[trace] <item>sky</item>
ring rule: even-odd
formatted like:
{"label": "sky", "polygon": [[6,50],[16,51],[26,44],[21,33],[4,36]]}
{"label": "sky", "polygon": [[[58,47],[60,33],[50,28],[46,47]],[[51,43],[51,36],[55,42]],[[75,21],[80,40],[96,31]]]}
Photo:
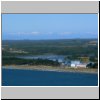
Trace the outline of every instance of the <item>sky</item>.
{"label": "sky", "polygon": [[2,14],[2,39],[5,40],[21,40],[25,39],[30,40],[37,40],[54,39],[65,39],[82,38],[98,38],[98,15],[96,14]]}

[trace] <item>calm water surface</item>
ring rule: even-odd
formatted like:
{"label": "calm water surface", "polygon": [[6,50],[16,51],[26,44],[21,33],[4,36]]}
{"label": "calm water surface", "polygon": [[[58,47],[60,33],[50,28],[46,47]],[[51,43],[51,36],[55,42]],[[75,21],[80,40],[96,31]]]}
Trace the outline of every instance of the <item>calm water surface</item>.
{"label": "calm water surface", "polygon": [[76,72],[78,73],[72,72],[61,72],[45,71],[29,70],[25,70],[9,69],[2,69],[2,86],[97,86],[98,84],[98,75],[96,74],[80,73]]}

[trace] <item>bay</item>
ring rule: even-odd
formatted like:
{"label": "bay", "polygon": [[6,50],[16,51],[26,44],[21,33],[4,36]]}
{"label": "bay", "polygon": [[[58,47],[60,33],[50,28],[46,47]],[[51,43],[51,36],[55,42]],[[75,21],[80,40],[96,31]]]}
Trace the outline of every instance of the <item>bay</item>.
{"label": "bay", "polygon": [[11,69],[2,69],[2,86],[97,86],[98,84],[98,75],[96,74],[89,73],[73,72],[63,72],[47,71],[31,70],[27,70]]}

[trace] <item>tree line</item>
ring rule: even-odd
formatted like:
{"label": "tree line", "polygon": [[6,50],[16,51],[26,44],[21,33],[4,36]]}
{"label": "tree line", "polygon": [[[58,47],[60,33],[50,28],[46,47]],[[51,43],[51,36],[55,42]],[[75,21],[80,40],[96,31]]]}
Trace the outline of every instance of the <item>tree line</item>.
{"label": "tree line", "polygon": [[3,67],[5,65],[40,65],[53,66],[58,66],[61,64],[57,61],[54,61],[46,59],[26,59],[13,57],[2,57],[2,63]]}

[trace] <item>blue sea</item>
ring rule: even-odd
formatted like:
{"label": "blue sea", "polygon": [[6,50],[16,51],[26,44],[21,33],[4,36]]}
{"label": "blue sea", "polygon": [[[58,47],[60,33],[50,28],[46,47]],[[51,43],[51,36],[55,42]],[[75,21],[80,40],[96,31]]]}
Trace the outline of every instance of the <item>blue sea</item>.
{"label": "blue sea", "polygon": [[73,72],[60,72],[48,71],[44,71],[30,70],[26,70],[10,69],[2,69],[2,86],[97,86],[98,84],[98,75],[96,74],[85,73]]}

